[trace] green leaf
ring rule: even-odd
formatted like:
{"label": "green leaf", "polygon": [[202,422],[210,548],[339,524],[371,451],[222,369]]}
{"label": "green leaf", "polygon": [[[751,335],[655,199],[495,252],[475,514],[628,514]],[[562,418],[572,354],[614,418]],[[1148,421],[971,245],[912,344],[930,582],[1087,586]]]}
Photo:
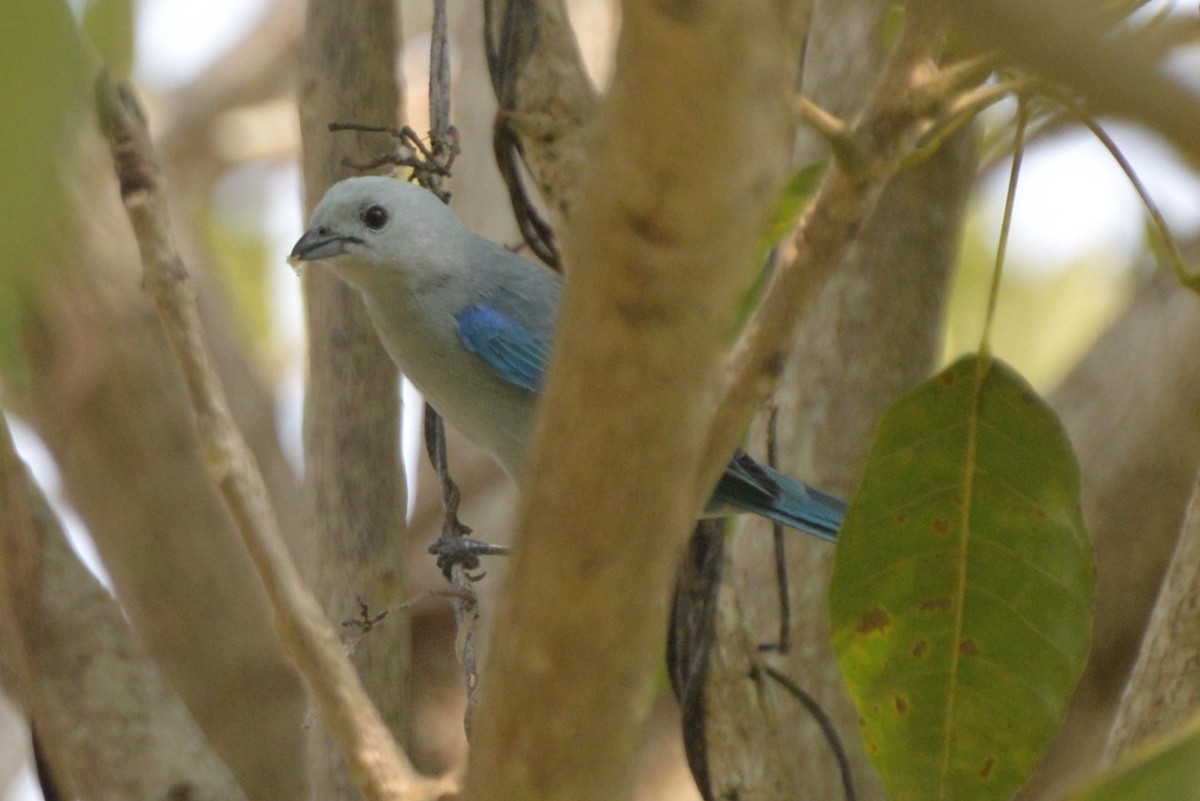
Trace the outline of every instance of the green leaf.
{"label": "green leaf", "polygon": [[860,489],[849,512],[837,546],[830,599],[834,646],[856,704],[867,750],[895,801],[1009,799],[1031,773],[1063,717],[1088,653],[1094,585],[1092,549],[1080,515],[1078,465],[1055,416],[1024,381],[1000,362],[966,356],[904,398],[882,418]]}
{"label": "green leaf", "polygon": [[23,304],[19,294],[9,282],[0,281],[0,371],[6,390],[15,396],[29,391],[29,373],[21,338],[21,328],[23,320]]}
{"label": "green leaf", "polygon": [[1069,797],[1072,801],[1200,801],[1200,715],[1175,734],[1136,752],[1079,792]]}
{"label": "green leaf", "polygon": [[43,272],[28,268],[63,236],[65,208],[62,171],[73,164],[77,134],[85,109],[89,85],[74,20],[65,4],[59,0],[6,0],[0,31],[0,109],[4,109],[4,123],[0,125],[0,174],[4,183],[0,192],[0,284],[23,286],[42,277]]}
{"label": "green leaf", "polygon": [[791,176],[780,199],[773,210],[767,233],[764,239],[763,253],[773,248],[795,228],[797,219],[815,192],[829,164],[829,159],[825,158],[802,167]]}
{"label": "green leaf", "polygon": [[883,33],[882,37],[885,50],[890,52],[899,40],[905,25],[907,8],[902,4],[894,3],[888,6],[883,24]]}
{"label": "green leaf", "polygon": [[806,165],[791,176],[772,212],[766,232],[760,241],[757,261],[761,266],[755,280],[742,296],[734,331],[739,331],[755,309],[765,289],[772,270],[771,251],[795,229],[798,218],[815,192],[830,160],[826,158]]}

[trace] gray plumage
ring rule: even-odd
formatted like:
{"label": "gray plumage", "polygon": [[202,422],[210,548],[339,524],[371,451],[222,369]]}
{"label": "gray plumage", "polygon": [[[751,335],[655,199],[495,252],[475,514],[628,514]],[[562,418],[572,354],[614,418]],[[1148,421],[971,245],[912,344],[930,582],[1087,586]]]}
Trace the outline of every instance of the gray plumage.
{"label": "gray plumage", "polygon": [[[460,310],[486,302],[543,337],[547,347],[553,336],[555,313],[563,289],[558,276],[471,232],[449,208],[428,191],[409,183],[382,177],[362,177],[342,181],[331,188],[313,212],[310,233],[321,231],[311,242],[338,241],[342,257],[331,263],[332,271],[361,293],[370,315],[391,358],[428,400],[472,441],[489,451],[511,476],[518,476],[526,453],[536,393],[511,383],[495,371],[483,369],[479,357],[463,346],[457,316]],[[382,207],[389,218],[380,230],[372,230],[362,219],[371,207]],[[311,258],[302,254],[301,239],[294,257]]]}
{"label": "gray plumage", "polygon": [[[471,232],[443,202],[424,189],[388,177],[359,177],[334,184],[313,212],[309,229],[294,246],[289,262],[335,259],[329,265],[338,276],[360,292],[388,354],[441,414],[474,442],[489,451],[512,478],[519,478],[526,455],[539,391],[548,362],[562,289],[558,276]],[[716,488],[709,509],[716,514],[734,508],[757,513],[824,539],[833,539],[841,523],[845,503],[758,463],[738,451]]]}

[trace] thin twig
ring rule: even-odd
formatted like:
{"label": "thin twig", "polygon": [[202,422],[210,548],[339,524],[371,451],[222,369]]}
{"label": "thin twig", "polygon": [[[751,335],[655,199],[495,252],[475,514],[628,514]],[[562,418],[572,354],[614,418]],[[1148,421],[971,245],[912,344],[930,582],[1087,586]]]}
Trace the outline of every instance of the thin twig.
{"label": "thin twig", "polygon": [[[472,530],[458,519],[461,494],[449,472],[443,420],[435,409],[426,402],[423,429],[427,454],[440,480],[444,514],[441,536],[430,548],[454,590],[451,596],[458,630],[459,658],[463,666],[468,696],[466,727],[469,734],[478,680],[475,630],[478,618],[478,601],[471,584],[484,576],[470,573],[478,564],[478,555],[504,553],[505,549],[467,539]],[[446,185],[453,163],[460,151],[457,131],[450,122],[450,72],[447,18],[445,0],[434,0],[431,34],[429,98],[431,128],[428,146],[412,128],[351,123],[330,123],[329,131],[358,131],[387,133],[398,141],[397,151],[379,156],[364,164],[346,164],[357,169],[368,170],[387,164],[409,168],[408,178],[432,192],[444,202],[449,203],[451,193]],[[369,626],[362,629],[360,636],[368,632]]]}
{"label": "thin twig", "polygon": [[343,165],[363,172],[369,172],[385,164],[407,168],[412,171],[408,178],[430,190],[444,202],[449,202],[450,196],[449,190],[445,188],[443,179],[450,176],[453,163],[460,151],[457,130],[451,126],[431,131],[429,145],[408,125],[401,127],[344,122],[334,122],[327,125],[330,132],[348,131],[386,133],[398,141],[397,150],[392,153],[386,153],[364,163],[343,160]]}
{"label": "thin twig", "polygon": [[508,123],[506,115],[502,112],[497,114],[493,135],[493,149],[499,170],[507,188],[518,228],[526,245],[544,264],[558,272],[562,271],[562,260],[552,226],[543,218],[528,193],[522,175],[523,146],[519,137]]}
{"label": "thin twig", "polygon": [[156,306],[164,331],[177,358],[196,417],[197,430],[210,474],[227,504],[271,602],[281,643],[314,694],[321,717],[339,744],[364,795],[370,801],[436,798],[453,789],[450,780],[420,777],[396,743],[365,692],[335,630],[299,576],[285,547],[258,468],[230,413],[225,394],[204,343],[195,300],[195,287],[174,246],[167,213],[168,204],[160,166],[152,147],[143,112],[131,88],[102,73],[96,87],[97,108],[112,154],[123,201],[137,240],[144,272],[144,288]]}
{"label": "thin twig", "polygon": [[816,700],[791,679],[780,671],[770,666],[762,665],[763,671],[770,677],[782,686],[802,704],[817,723],[830,747],[838,764],[844,790],[846,801],[856,801],[856,796],[849,759],[832,720]]}
{"label": "thin twig", "polygon": [[445,589],[429,589],[405,600],[387,607],[380,612],[374,612],[359,598],[360,612],[359,617],[341,622],[343,627],[355,629],[355,635],[345,644],[346,654],[352,654],[363,639],[381,622],[393,613],[409,610],[421,603],[441,599],[446,599],[474,603],[478,599],[473,590],[462,591],[451,588]]}
{"label": "thin twig", "polygon": [[[783,526],[776,521],[772,521],[773,546],[777,589],[780,609],[779,624],[779,637],[777,642],[759,645],[759,651],[770,651],[784,655],[790,653],[791,641],[791,612],[790,591],[787,566],[786,543]],[[772,402],[769,406],[767,429],[767,450],[768,466],[777,467],[777,434],[778,406]]]}
{"label": "thin twig", "polygon": [[864,145],[859,143],[856,138],[857,131],[850,124],[822,108],[803,95],[798,95],[795,99],[796,110],[802,122],[821,136],[829,145],[836,159],[849,170],[860,169],[867,157]]}
{"label": "thin twig", "polygon": [[978,87],[963,93],[950,102],[934,124],[923,134],[911,153],[904,160],[903,167],[907,168],[928,160],[946,142],[976,118],[984,109],[1029,86],[1033,82],[1027,78],[1016,78],[1004,82]]}
{"label": "thin twig", "polygon": [[957,62],[942,65],[928,75],[914,87],[914,93],[928,95],[931,102],[937,103],[948,97],[952,97],[954,92],[963,87],[978,86],[998,67],[998,56],[993,53],[985,53],[965,58]]}
{"label": "thin twig", "polygon": [[1027,97],[1019,96],[1016,125],[1014,135],[1013,154],[994,266],[989,292],[979,351],[981,363],[986,363],[990,357],[990,340],[996,312],[1003,270],[1019,178],[1025,152],[1025,138],[1029,117],[1029,105]]}
{"label": "thin twig", "polygon": [[[478,600],[472,583],[483,576],[472,575],[469,570],[474,565],[459,559],[447,559],[443,567],[454,593],[451,597],[457,632],[456,641],[459,661],[463,668],[467,697],[464,725],[469,738],[475,708],[478,679],[476,632],[479,615]],[[424,437],[428,455],[441,481],[444,513],[442,531],[438,542],[429,548],[431,553],[439,553],[438,544],[446,542],[466,543],[471,530],[459,520],[457,512],[461,497],[460,491],[450,475],[447,460],[444,424],[441,416],[427,402],[424,411]]]}
{"label": "thin twig", "polygon": [[1122,171],[1138,195],[1163,243],[1166,259],[1180,284],[1194,292],[1200,292],[1200,275],[1190,275],[1183,255],[1156,203],[1129,161],[1106,130],[1072,98],[1060,91],[1049,95],[1073,117],[1088,129],[1106,149]]}

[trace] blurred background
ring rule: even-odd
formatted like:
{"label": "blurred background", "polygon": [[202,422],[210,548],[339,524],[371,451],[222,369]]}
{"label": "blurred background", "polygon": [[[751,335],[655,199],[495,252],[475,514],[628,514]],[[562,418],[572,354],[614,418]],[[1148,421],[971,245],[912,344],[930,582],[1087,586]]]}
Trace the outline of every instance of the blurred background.
{"label": "blurred background", "polygon": [[[303,469],[300,440],[305,352],[300,284],[284,259],[302,229],[295,76],[304,9],[300,0],[71,0],[70,11],[88,32],[101,56],[116,72],[128,72],[142,93],[164,158],[185,262],[205,275],[206,291],[227,309],[223,316],[267,383],[281,449],[296,472]],[[1030,146],[1021,176],[992,347],[1046,395],[1055,389],[1156,272],[1157,241],[1134,189],[1103,147],[1079,126],[1063,124],[1040,132]],[[453,120],[462,135],[464,151],[452,182],[457,210],[471,227],[495,240],[515,245],[518,236],[491,153],[492,92],[484,66],[479,19],[473,3],[451,3],[452,64],[455,77]],[[945,330],[945,360],[977,346],[1008,177],[1007,144],[1014,105],[1007,102],[983,116],[984,165],[973,189]],[[1200,171],[1151,133],[1124,122],[1104,123],[1148,189],[1186,252],[1200,233]],[[428,613],[424,625],[441,634],[417,654],[419,674],[431,677],[417,713],[425,715],[424,764],[449,764],[461,756],[459,683],[449,646],[454,632],[443,610]],[[404,2],[397,70],[404,77],[406,121],[419,132],[425,132],[430,8],[426,3]],[[467,520],[488,533],[503,531],[512,493],[497,469],[457,440],[455,468],[468,499]],[[418,446],[419,398],[406,389],[404,438],[409,470],[409,516],[416,531],[414,553],[436,534],[441,506]],[[605,81],[619,20],[614,0],[573,0],[568,4],[588,68],[599,85]],[[19,449],[67,522],[73,546],[103,581],[104,575],[83,527],[63,498],[54,460],[31,427],[10,416]],[[40,797],[28,759],[28,737],[13,708],[0,704],[0,797],[20,801]],[[658,789],[691,790],[678,745],[664,733],[661,755],[647,757],[647,771],[659,771]],[[20,197],[3,208],[10,224],[17,226],[16,206],[38,226],[55,217],[52,211]],[[1200,55],[1193,46],[1171,64],[1200,93]],[[14,300],[0,290],[0,359],[13,351],[13,325],[2,321]],[[415,592],[441,581],[428,557],[414,556],[425,564],[414,578]],[[663,732],[672,731],[673,715],[664,701]],[[30,69],[33,62],[12,53],[14,69]],[[11,270],[23,263],[19,249],[8,249]],[[11,153],[21,153],[19,142],[0,142]],[[125,239],[125,228],[98,234]],[[1153,3],[1142,14],[1158,13],[1163,7]]]}

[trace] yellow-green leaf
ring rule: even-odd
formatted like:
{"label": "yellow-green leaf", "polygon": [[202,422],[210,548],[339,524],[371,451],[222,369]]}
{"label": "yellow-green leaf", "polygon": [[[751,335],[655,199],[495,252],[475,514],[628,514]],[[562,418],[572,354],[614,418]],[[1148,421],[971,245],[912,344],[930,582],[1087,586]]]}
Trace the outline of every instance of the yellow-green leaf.
{"label": "yellow-green leaf", "polygon": [[131,74],[134,56],[134,15],[133,0],[91,0],[84,10],[82,22],[83,29],[96,48],[109,71],[119,78],[128,79]]}
{"label": "yellow-green leaf", "polygon": [[907,8],[903,5],[896,2],[888,6],[884,20],[882,37],[885,50],[890,51],[898,41],[905,25]]}
{"label": "yellow-green leaf", "polygon": [[64,225],[63,166],[73,164],[75,138],[89,90],[74,20],[62,0],[6,0],[0,31],[0,109],[4,109],[4,122],[0,126],[0,243],[0,283],[18,287],[42,275],[29,267],[62,237]]}
{"label": "yellow-green leaf", "polygon": [[1063,718],[1088,652],[1094,587],[1091,546],[1080,515],[1078,466],[1057,418],[1025,382],[1002,363],[965,357],[908,395],[883,417],[862,482],[839,538],[830,597],[834,646],[859,712],[865,744],[894,801],[983,800],[1007,801],[1029,776]]}
{"label": "yellow-green leaf", "polygon": [[795,229],[798,218],[815,192],[829,163],[829,159],[820,159],[801,168],[791,176],[781,196],[772,210],[766,232],[759,244],[758,262],[761,266],[753,283],[742,296],[735,331],[739,331],[756,307],[765,289],[773,268],[772,250]]}
{"label": "yellow-green leaf", "polygon": [[1177,733],[1136,752],[1079,792],[1069,797],[1072,801],[1200,801],[1200,717],[1196,717]]}
{"label": "yellow-green leaf", "polygon": [[780,199],[773,210],[767,233],[764,239],[764,253],[779,244],[782,239],[790,234],[795,227],[799,216],[815,192],[829,164],[829,159],[820,159],[801,168],[791,176]]}

